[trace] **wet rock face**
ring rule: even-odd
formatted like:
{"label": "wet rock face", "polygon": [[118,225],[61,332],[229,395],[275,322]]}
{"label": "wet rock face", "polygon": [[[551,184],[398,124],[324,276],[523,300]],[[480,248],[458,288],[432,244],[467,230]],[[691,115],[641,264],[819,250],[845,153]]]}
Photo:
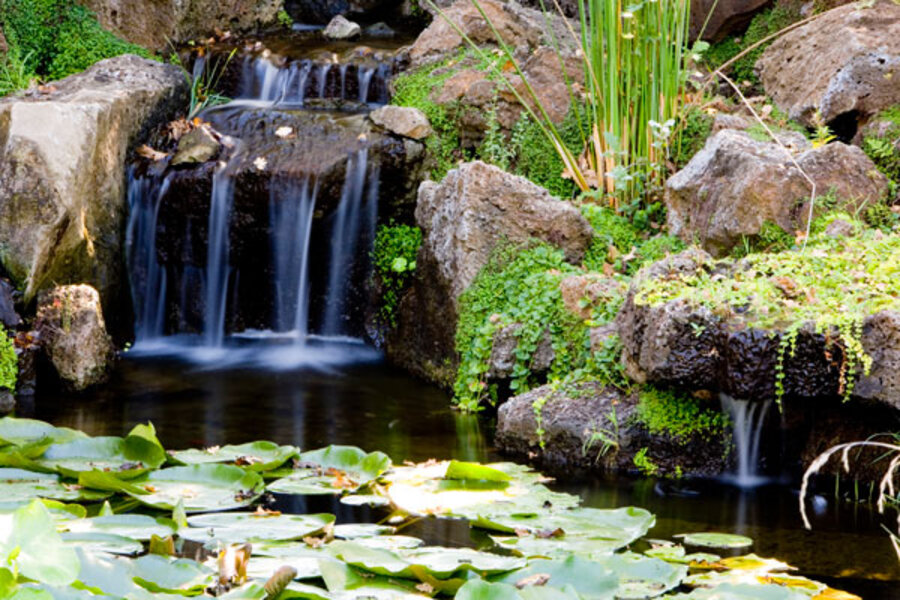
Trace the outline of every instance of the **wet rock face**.
{"label": "wet rock face", "polygon": [[[634,457],[643,447],[659,467],[661,475],[674,474],[679,466],[684,474],[710,476],[721,474],[728,466],[727,440],[677,440],[665,435],[651,435],[635,419],[637,396],[593,382],[561,387],[557,390],[544,386],[510,399],[499,407],[495,443],[502,452],[521,457],[537,457],[543,468],[571,473],[572,467],[607,472],[622,472],[635,471]],[[534,405],[542,402],[540,428],[545,431],[539,437]],[[604,450],[604,439],[614,442]]]}
{"label": "wet rock face", "polygon": [[[674,278],[709,271],[710,257],[697,250],[689,250],[654,264],[640,272],[633,282],[617,321],[623,347],[623,359],[627,373],[634,381],[718,391],[737,398],[760,399],[776,397],[775,374],[779,361],[778,352],[783,332],[749,328],[737,315],[723,317],[704,307],[694,306],[683,300],[676,300],[653,306],[636,304],[635,297],[638,287],[650,278]],[[784,360],[784,396],[792,401],[837,398],[843,393],[840,383],[844,352],[825,335],[809,324],[799,331],[792,355]],[[900,314],[888,310],[869,316],[864,320],[861,344],[874,361],[870,374],[860,379],[854,388],[854,397],[900,410]]]}
{"label": "wet rock face", "polygon": [[125,212],[125,154],[147,129],[172,118],[187,103],[187,84],[179,68],[130,55],[101,61],[84,72],[53,84],[54,92],[32,96],[9,98],[0,101],[0,239],[4,239],[0,260],[16,284],[24,289],[24,302],[28,303],[38,292],[58,283],[87,282],[96,287],[107,306],[123,287],[122,243]]}
{"label": "wet rock face", "polygon": [[[665,197],[669,231],[689,243],[697,240],[705,250],[716,256],[725,255],[745,238],[757,235],[766,223],[776,224],[787,232],[803,229],[808,217],[811,186],[781,146],[773,142],[755,140],[746,132],[723,129],[714,135],[686,166],[667,181]],[[816,184],[818,197],[831,194],[851,213],[880,200],[888,191],[888,181],[859,148],[836,142],[814,149],[802,136],[789,134],[784,140],[800,152],[793,157]]]}
{"label": "wet rock face", "polygon": [[81,391],[89,387],[105,381],[115,356],[115,352],[111,339],[107,333],[100,305],[100,297],[95,289],[87,285],[71,285],[58,287],[43,293],[39,296],[36,326],[44,351],[64,384],[75,391]]}
{"label": "wet rock face", "polygon": [[79,2],[95,13],[103,26],[129,41],[154,50],[164,50],[169,43],[180,43],[212,35],[217,31],[243,31],[274,23],[283,5],[283,0],[85,0]]}
{"label": "wet rock face", "polygon": [[[562,249],[568,260],[578,263],[591,242],[593,234],[591,227],[574,206],[551,197],[547,191],[521,177],[509,174],[496,167],[478,161],[464,164],[449,172],[441,183],[426,181],[420,186],[416,210],[416,224],[423,229],[423,243],[416,261],[416,273],[412,288],[403,298],[398,309],[398,327],[387,336],[386,344],[387,352],[393,361],[430,380],[449,385],[455,373],[455,331],[458,314],[457,300],[487,262],[496,244],[502,239],[516,244],[538,239]],[[502,372],[508,358],[498,353],[495,368]]]}
{"label": "wet rock face", "polygon": [[900,6],[890,0],[878,0],[870,5],[854,3],[831,10],[822,17],[779,38],[765,52],[757,64],[765,90],[782,110],[806,125],[812,125],[815,113],[819,110],[826,123],[848,114],[856,123],[900,102],[900,87],[896,83],[896,77],[900,75]]}

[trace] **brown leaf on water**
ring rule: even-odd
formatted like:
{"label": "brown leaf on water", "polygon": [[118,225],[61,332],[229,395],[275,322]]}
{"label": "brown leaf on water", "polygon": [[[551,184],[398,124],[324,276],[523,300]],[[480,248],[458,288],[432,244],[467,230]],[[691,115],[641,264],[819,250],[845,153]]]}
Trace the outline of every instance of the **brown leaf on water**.
{"label": "brown leaf on water", "polygon": [[343,489],[354,489],[358,487],[358,484],[351,479],[345,472],[334,468],[331,468],[326,471],[326,475],[333,477],[334,480],[332,484],[333,487]]}
{"label": "brown leaf on water", "polygon": [[137,154],[142,157],[155,162],[162,160],[169,156],[169,154],[155,150],[146,144],[143,144],[136,149]]}
{"label": "brown leaf on water", "polygon": [[254,516],[271,517],[279,516],[282,514],[281,511],[268,509],[261,505],[258,505],[254,513],[253,512]]}
{"label": "brown leaf on water", "polygon": [[518,589],[522,589],[526,587],[537,586],[543,586],[550,580],[551,576],[545,573],[537,573],[519,580],[514,586]]}
{"label": "brown leaf on water", "polygon": [[542,530],[535,532],[535,536],[542,539],[559,538],[564,537],[566,532],[561,528],[554,529],[548,529]]}

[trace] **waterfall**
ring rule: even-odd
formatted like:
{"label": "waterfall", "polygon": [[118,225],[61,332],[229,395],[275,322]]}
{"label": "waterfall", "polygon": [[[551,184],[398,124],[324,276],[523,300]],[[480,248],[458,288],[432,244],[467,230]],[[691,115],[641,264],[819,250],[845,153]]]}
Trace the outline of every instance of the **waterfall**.
{"label": "waterfall", "polygon": [[305,178],[301,182],[290,179],[273,182],[270,191],[270,217],[273,229],[272,250],[275,267],[274,293],[275,297],[275,320],[272,326],[276,332],[293,332],[300,343],[304,342],[308,334],[309,304],[309,249],[318,185]]}
{"label": "waterfall", "polygon": [[737,400],[725,394],[720,395],[723,410],[730,416],[732,422],[735,450],[737,457],[736,471],[729,477],[740,487],[751,487],[762,483],[766,480],[758,472],[760,457],[760,442],[767,415],[772,405],[772,400],[759,401]]}
{"label": "waterfall", "polygon": [[230,220],[234,194],[234,182],[226,164],[220,164],[213,175],[208,231],[207,261],[205,283],[205,293],[204,346],[218,348],[223,345],[225,333],[225,316],[227,308],[229,273]]}

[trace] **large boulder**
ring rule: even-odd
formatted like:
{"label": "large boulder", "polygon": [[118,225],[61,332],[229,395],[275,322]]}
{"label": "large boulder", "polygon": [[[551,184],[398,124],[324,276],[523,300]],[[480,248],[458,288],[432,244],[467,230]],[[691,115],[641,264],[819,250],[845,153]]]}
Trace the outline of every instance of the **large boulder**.
{"label": "large boulder", "polygon": [[389,333],[386,342],[387,351],[395,362],[430,380],[445,384],[451,382],[455,371],[456,357],[454,340],[458,311],[458,299],[487,262],[496,244],[502,240],[522,244],[538,239],[560,248],[571,262],[578,263],[591,242],[593,234],[591,227],[572,204],[553,198],[547,191],[523,178],[505,172],[499,168],[477,161],[463,164],[449,172],[441,183],[426,181],[420,186],[416,211],[416,224],[423,229],[423,242],[419,252],[413,286],[401,301],[398,311],[398,327]]}
{"label": "large boulder", "polygon": [[284,4],[284,0],[81,0],[80,2],[95,13],[103,26],[128,41],[156,50],[164,50],[172,44],[205,37],[228,30],[247,30],[274,23]]}
{"label": "large boulder", "polygon": [[764,88],[778,106],[793,118],[811,126],[818,111],[825,122],[833,122],[842,117],[852,122],[840,125],[852,131],[856,123],[900,101],[900,88],[895,80],[900,76],[900,5],[890,0],[876,0],[868,3],[853,3],[832,10],[810,23],[794,30],[775,41],[765,52],[757,64]]}
{"label": "large boulder", "polygon": [[729,465],[728,442],[724,435],[719,439],[708,439],[695,434],[684,439],[660,433],[652,434],[640,423],[636,413],[638,394],[624,392],[596,381],[565,386],[544,386],[512,398],[499,407],[495,443],[500,450],[513,456],[536,460],[542,468],[571,474],[574,468],[613,472],[635,471],[634,456],[642,450],[659,468],[659,475],[691,475],[714,476],[723,473]]}
{"label": "large boulder", "polygon": [[23,293],[26,304],[41,290],[69,282],[88,282],[98,290],[105,303],[111,301],[123,280],[123,243],[126,206],[125,160],[127,152],[145,130],[169,119],[185,107],[188,86],[178,67],[128,55],[102,61],[84,72],[53,84],[46,93],[0,99],[0,261]]}
{"label": "large boulder", "polygon": [[700,38],[702,32],[702,39],[710,41],[719,41],[728,34],[739,29],[750,22],[753,16],[760,10],[770,4],[770,0],[692,0],[690,16],[690,38],[695,39]]}
{"label": "large boulder", "polygon": [[[729,277],[741,271],[741,263],[717,262],[702,250],[690,249],[644,268],[636,275],[616,321],[623,346],[623,359],[627,375],[636,382],[719,391],[736,398],[757,399],[776,397],[776,366],[783,365],[783,395],[797,401],[836,398],[842,395],[843,351],[833,343],[833,332],[819,330],[813,323],[804,324],[799,330],[789,358],[779,357],[781,341],[788,332],[777,327],[764,329],[747,324],[739,307],[729,306],[726,301],[714,308],[680,299],[658,302],[640,302],[637,298],[642,287],[651,280],[672,281],[699,276],[716,278]],[[868,375],[861,377],[853,389],[853,397],[900,411],[900,312],[883,310],[865,317],[860,338],[861,347],[872,359],[872,367]]]}
{"label": "large boulder", "polygon": [[69,285],[55,288],[39,296],[36,326],[44,351],[64,384],[75,391],[81,391],[106,380],[115,354],[111,339],[107,333],[97,291],[89,285]]}
{"label": "large boulder", "polygon": [[[746,131],[722,130],[714,135],[683,169],[667,180],[665,196],[669,231],[689,243],[696,241],[712,255],[725,255],[745,238],[757,235],[766,223],[772,223],[789,232],[804,228],[809,210],[810,184],[780,144],[755,139]],[[888,181],[859,148],[836,142],[815,149],[799,134],[783,139],[792,146],[793,158],[815,183],[817,198],[829,197],[831,208],[838,206],[853,212],[881,199],[888,191]]]}

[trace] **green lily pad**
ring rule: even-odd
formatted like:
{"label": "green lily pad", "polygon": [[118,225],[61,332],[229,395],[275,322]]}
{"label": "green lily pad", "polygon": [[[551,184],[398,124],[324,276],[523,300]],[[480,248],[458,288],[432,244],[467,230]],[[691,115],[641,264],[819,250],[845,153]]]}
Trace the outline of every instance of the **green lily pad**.
{"label": "green lily pad", "polygon": [[58,475],[50,473],[38,473],[21,469],[9,468],[0,468],[0,497],[5,503],[18,502],[28,502],[37,497],[63,501],[96,500],[106,498],[109,494],[93,490],[89,490],[77,485],[60,483]]}
{"label": "green lily pad", "polygon": [[579,595],[570,585],[562,589],[541,585],[526,586],[520,589],[506,583],[493,583],[483,580],[475,579],[468,582],[460,588],[456,596],[456,600],[581,600]]}
{"label": "green lily pad", "polygon": [[174,522],[166,518],[137,514],[115,514],[72,521],[66,524],[67,531],[78,534],[98,533],[122,536],[144,542],[148,541],[155,535],[159,537],[166,537],[178,532]]}
{"label": "green lily pad", "polygon": [[81,533],[63,532],[61,537],[65,545],[72,547],[79,547],[91,552],[103,552],[111,554],[131,556],[136,555],[144,551],[144,547],[139,541],[125,536],[106,533],[92,532]]}
{"label": "green lily pad", "polygon": [[64,427],[56,427],[48,423],[36,420],[10,417],[0,418],[0,445],[6,445],[23,446],[37,442],[44,441],[51,443],[61,443],[89,436],[82,432]]}
{"label": "green lily pad", "polygon": [[294,579],[300,580],[317,578],[321,576],[319,562],[323,555],[322,553],[310,553],[309,556],[265,557],[253,557],[248,561],[247,573],[250,578],[266,580],[278,569],[283,566],[289,566],[297,570]]}
{"label": "green lily pad", "polygon": [[[85,517],[87,513],[86,508],[80,504],[68,503],[70,504],[48,499],[40,499],[51,515],[56,522],[66,522],[75,519],[80,519]],[[0,503],[0,514],[11,514],[31,502],[22,501],[8,502]]]}
{"label": "green lily pad", "polygon": [[349,540],[391,534],[395,532],[396,528],[391,526],[372,523],[343,523],[335,526],[333,530],[334,537],[341,539]]}
{"label": "green lily pad", "polygon": [[215,463],[228,463],[258,472],[268,471],[278,468],[290,459],[298,455],[298,448],[291,446],[281,446],[269,441],[258,441],[239,445],[229,445],[204,449],[192,449],[170,452],[170,458],[178,464],[185,465]]}
{"label": "green lily pad", "polygon": [[523,585],[539,576],[547,576],[546,584],[552,587],[563,588],[570,585],[586,600],[604,600],[614,598],[619,588],[619,575],[604,564],[575,556],[571,556],[563,560],[539,559],[529,561],[527,567],[492,579],[502,583]]}
{"label": "green lily pad", "polygon": [[724,583],[713,588],[703,588],[697,589],[688,594],[680,594],[671,597],[681,600],[806,600],[809,596],[778,585],[768,584],[736,584]]}
{"label": "green lily pad", "polygon": [[49,511],[40,500],[36,500],[17,510],[11,515],[2,517],[7,523],[0,522],[0,564],[14,565],[21,575],[35,581],[52,585],[67,585],[73,582],[78,574],[79,562],[74,550],[66,546],[57,532],[55,523]]}
{"label": "green lily pad", "polygon": [[729,549],[749,547],[753,544],[753,540],[749,537],[733,534],[708,532],[710,533],[695,533],[681,534],[674,536],[681,538],[686,545],[715,548],[724,548]]}
{"label": "green lily pad", "polygon": [[204,565],[193,560],[187,559],[176,559],[158,555],[148,554],[133,561],[133,579],[137,584],[154,593],[169,593],[188,596],[199,595],[213,580],[213,571]]}
{"label": "green lily pad", "polygon": [[444,479],[457,480],[468,480],[502,482],[509,482],[513,479],[511,475],[495,468],[477,463],[451,460],[444,475]]}
{"label": "green lily pad", "polygon": [[161,466],[166,461],[166,454],[156,435],[152,425],[138,425],[124,438],[109,436],[77,439],[50,445],[40,458],[33,460],[40,467],[57,471],[67,476],[75,478],[82,472],[96,470],[115,473],[122,478],[130,478]]}
{"label": "green lily pad", "polygon": [[288,476],[274,481],[267,486],[271,492],[300,495],[339,494],[358,489],[374,481],[391,466],[390,458],[382,452],[366,453],[357,447],[332,445],[322,449],[301,453],[297,459],[301,467]]}
{"label": "green lily pad", "polygon": [[242,507],[250,504],[263,493],[264,485],[262,479],[258,474],[230,465],[208,464],[167,468],[152,472],[131,481],[128,486],[123,486],[123,491],[143,504],[157,508],[171,510],[182,500],[185,512],[210,512]]}
{"label": "green lily pad", "polygon": [[371,598],[375,600],[409,600],[420,599],[427,596],[416,593],[415,582],[406,580],[375,575],[370,573],[350,566],[343,562],[332,559],[321,559],[320,564],[320,570],[324,581],[329,592],[337,594],[339,598]]}
{"label": "green lily pad", "polygon": [[619,576],[619,586],[615,596],[620,599],[636,599],[656,597],[679,586],[688,573],[688,566],[674,565],[659,559],[647,557],[631,553],[611,555],[602,560],[602,564],[614,571]]}
{"label": "green lily pad", "polygon": [[294,515],[244,513],[215,513],[189,517],[188,522],[190,528],[180,530],[179,535],[185,539],[201,542],[216,540],[226,543],[236,543],[261,540],[274,541],[301,539],[322,531],[333,524],[335,520],[334,515],[328,514]]}

